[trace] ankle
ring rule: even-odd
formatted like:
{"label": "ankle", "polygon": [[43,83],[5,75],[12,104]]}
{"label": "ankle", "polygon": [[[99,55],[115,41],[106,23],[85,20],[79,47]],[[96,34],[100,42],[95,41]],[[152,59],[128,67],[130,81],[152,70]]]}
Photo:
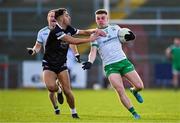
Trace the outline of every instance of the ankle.
{"label": "ankle", "polygon": [[74,109],[71,109],[71,113],[73,114],[77,114],[76,108],[72,108]]}

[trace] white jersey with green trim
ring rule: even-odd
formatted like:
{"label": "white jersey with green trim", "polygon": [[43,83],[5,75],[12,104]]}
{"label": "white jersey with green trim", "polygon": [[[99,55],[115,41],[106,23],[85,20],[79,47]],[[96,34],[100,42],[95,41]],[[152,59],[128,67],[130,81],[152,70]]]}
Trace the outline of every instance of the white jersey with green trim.
{"label": "white jersey with green trim", "polygon": [[103,29],[102,30],[106,33],[106,37],[100,37],[95,41],[91,43],[91,46],[96,46],[98,50],[98,54],[99,52],[101,59],[102,57],[103,65],[107,65],[120,61],[127,58],[126,57],[126,56],[122,49],[122,45],[119,40],[118,37],[118,31],[122,29],[117,25],[107,25],[109,26]]}

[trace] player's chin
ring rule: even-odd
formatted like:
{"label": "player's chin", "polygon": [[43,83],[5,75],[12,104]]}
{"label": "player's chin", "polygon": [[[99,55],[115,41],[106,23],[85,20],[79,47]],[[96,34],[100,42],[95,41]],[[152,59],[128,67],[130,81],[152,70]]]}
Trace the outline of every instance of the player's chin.
{"label": "player's chin", "polygon": [[99,27],[102,28],[106,27],[107,25],[103,23],[99,23]]}

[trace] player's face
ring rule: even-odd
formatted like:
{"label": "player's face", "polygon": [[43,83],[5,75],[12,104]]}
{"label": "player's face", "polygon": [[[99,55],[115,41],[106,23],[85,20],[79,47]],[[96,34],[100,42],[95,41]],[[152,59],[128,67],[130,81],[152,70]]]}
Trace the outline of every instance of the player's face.
{"label": "player's face", "polygon": [[176,38],[175,37],[174,43],[175,45],[180,46],[180,39]]}
{"label": "player's face", "polygon": [[71,18],[67,11],[65,11],[63,15],[63,21],[65,25],[70,25],[71,23]]}
{"label": "player's face", "polygon": [[105,14],[97,14],[96,17],[96,22],[99,28],[102,28],[107,26],[108,24],[108,16]]}
{"label": "player's face", "polygon": [[53,11],[49,13],[47,18],[49,26],[55,27],[54,26],[56,25],[55,14]]}

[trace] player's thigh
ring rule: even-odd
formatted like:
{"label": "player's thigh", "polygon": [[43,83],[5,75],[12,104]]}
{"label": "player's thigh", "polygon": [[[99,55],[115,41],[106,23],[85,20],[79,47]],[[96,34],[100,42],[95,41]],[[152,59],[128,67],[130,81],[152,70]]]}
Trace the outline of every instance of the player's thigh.
{"label": "player's thigh", "polygon": [[110,82],[114,89],[116,89],[118,91],[124,91],[124,87],[122,79],[120,74],[117,73],[113,73],[109,75],[108,78]]}
{"label": "player's thigh", "polygon": [[49,88],[55,88],[56,86],[56,80],[57,76],[56,73],[55,73],[52,71],[48,70],[44,70],[43,73],[43,80],[45,83],[48,89]]}
{"label": "player's thigh", "polygon": [[125,78],[129,80],[129,82],[135,86],[136,88],[143,89],[144,87],[142,80],[139,75],[134,69],[133,71],[129,72],[124,75]]}
{"label": "player's thigh", "polygon": [[70,79],[69,75],[68,70],[65,70],[63,71],[58,74],[58,78],[64,91],[70,90],[70,88],[71,90]]}

